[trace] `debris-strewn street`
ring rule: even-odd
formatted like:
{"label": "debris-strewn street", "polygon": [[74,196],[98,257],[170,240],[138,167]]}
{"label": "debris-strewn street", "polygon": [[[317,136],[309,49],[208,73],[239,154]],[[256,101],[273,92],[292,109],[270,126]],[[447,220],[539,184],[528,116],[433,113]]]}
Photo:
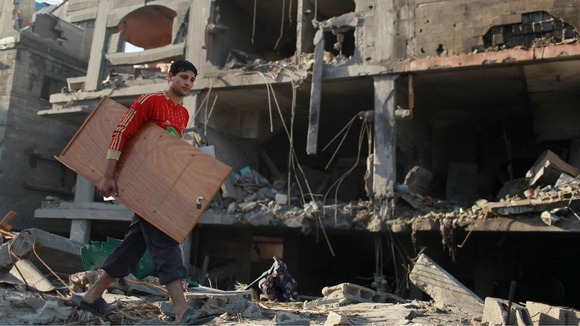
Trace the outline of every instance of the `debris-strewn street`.
{"label": "debris-strewn street", "polygon": [[[408,280],[433,299],[426,301],[405,299],[390,293],[377,291],[357,284],[343,283],[321,289],[321,296],[309,297],[297,295],[293,286],[290,300],[276,301],[270,298],[279,298],[269,290],[283,291],[283,281],[288,282],[289,273],[281,279],[278,259],[270,271],[262,276],[270,281],[271,287],[238,284],[239,290],[225,291],[203,286],[189,280],[182,281],[188,303],[199,312],[198,324],[219,325],[399,325],[451,324],[460,325],[498,325],[506,323],[519,325],[576,324],[580,321],[580,311],[528,301],[520,303],[489,297],[484,301],[423,253],[415,261]],[[68,239],[35,229],[30,229],[6,238],[0,249],[4,272],[0,276],[0,321],[7,325],[33,324],[122,325],[169,325],[175,323],[171,305],[166,291],[155,276],[144,276],[138,279],[130,275],[113,283],[103,297],[113,309],[105,316],[99,317],[78,308],[82,295],[97,279],[100,270],[83,271],[78,265],[82,258],[73,254],[78,247]],[[76,269],[80,271],[70,274],[63,272]],[[65,263],[62,259],[65,255],[69,256]]]}
{"label": "debris-strewn street", "polygon": [[[354,298],[352,294],[347,301],[342,294],[297,302],[277,302],[253,300],[248,291],[242,293],[217,291],[207,288],[198,288],[187,293],[188,302],[202,311],[201,316],[211,316],[211,319],[205,318],[207,324],[222,325],[359,325],[363,324],[386,325],[423,324],[480,324],[482,316],[474,316],[453,306],[422,301],[384,302],[373,302],[373,298]],[[171,307],[163,296],[147,294],[137,291],[131,295],[107,293],[105,299],[115,306],[115,310],[103,319],[78,309],[74,303],[65,296],[62,289],[47,293],[28,290],[22,285],[4,285],[0,290],[0,317],[4,325],[37,324],[66,324],[89,325],[109,324],[120,325],[141,325],[174,324]]]}

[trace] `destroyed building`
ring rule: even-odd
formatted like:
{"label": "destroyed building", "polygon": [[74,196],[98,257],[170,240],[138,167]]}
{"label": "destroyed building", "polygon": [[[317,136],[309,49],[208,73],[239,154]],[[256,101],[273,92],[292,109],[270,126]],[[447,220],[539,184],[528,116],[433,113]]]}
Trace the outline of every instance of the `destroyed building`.
{"label": "destroyed building", "polygon": [[89,56],[92,31],[90,22],[71,23],[67,21],[64,8],[30,1],[1,1],[0,6],[0,131],[0,183],[2,187],[0,194],[0,206],[5,214],[11,210],[17,211],[18,218],[12,222],[20,228],[35,225],[56,231],[66,226],[66,222],[33,220],[34,211],[48,195],[69,200],[73,198],[73,187],[76,179],[75,174],[63,167],[54,157],[70,139],[78,127],[55,120],[45,119],[38,115],[39,111],[50,109],[51,105],[49,101],[51,94],[58,93],[67,86],[67,78],[86,75],[86,68]]}
{"label": "destroyed building", "polygon": [[[423,295],[406,281],[412,258],[425,251],[481,297],[506,297],[510,281],[518,280],[517,301],[530,300],[579,308],[574,272],[578,267],[578,188],[580,136],[578,102],[580,46],[578,40],[580,5],[574,1],[454,1],[316,0],[278,1],[221,0],[171,1],[69,0],[59,7],[64,21],[90,36],[67,42],[76,49],[55,54],[60,38],[49,36],[47,55],[66,66],[66,88],[50,89],[49,104],[25,103],[38,112],[39,135],[25,139],[36,144],[46,142],[41,155],[52,160],[104,95],[128,107],[138,94],[163,89],[169,62],[180,57],[192,61],[200,71],[191,95],[183,100],[193,118],[185,140],[197,146],[213,146],[216,157],[234,170],[184,246],[193,277],[221,288],[231,288],[235,282],[249,283],[270,267],[273,255],[285,260],[304,295],[317,295],[322,287],[348,281],[411,298]],[[101,200],[90,183],[78,176],[74,185],[74,197],[46,188],[29,224],[70,221],[70,228],[59,230],[82,243],[113,237],[121,238],[132,213],[121,205]],[[3,37],[3,54],[16,56],[14,68],[35,60],[9,53],[28,49],[24,39],[47,37],[18,27],[19,42]],[[13,23],[14,2],[3,1],[2,26]],[[82,47],[90,55],[67,59]],[[3,193],[3,207],[18,193]],[[10,112],[20,109],[16,102],[3,103]],[[28,151],[19,159],[30,162],[36,153]],[[18,180],[18,190],[26,180]],[[11,92],[24,92],[15,86]]]}

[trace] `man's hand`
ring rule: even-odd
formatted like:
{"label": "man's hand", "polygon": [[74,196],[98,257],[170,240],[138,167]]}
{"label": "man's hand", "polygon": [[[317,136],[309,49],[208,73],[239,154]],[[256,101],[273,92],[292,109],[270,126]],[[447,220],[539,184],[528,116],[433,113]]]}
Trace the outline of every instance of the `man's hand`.
{"label": "man's hand", "polygon": [[116,196],[117,196],[117,190],[116,183],[114,179],[114,178],[103,177],[99,183],[98,188],[98,189],[100,193],[103,197]]}
{"label": "man's hand", "polygon": [[117,161],[112,159],[108,159],[106,165],[104,174],[98,185],[98,189],[103,197],[117,196],[117,188],[116,183],[114,179],[116,164],[117,166]]}

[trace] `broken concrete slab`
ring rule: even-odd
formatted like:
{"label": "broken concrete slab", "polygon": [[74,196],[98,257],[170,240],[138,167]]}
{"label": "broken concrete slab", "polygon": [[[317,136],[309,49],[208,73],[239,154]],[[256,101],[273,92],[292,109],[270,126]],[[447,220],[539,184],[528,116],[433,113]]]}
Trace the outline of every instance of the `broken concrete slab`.
{"label": "broken concrete slab", "polygon": [[354,323],[345,315],[340,313],[334,312],[330,311],[332,312],[329,312],[328,316],[324,324],[324,326],[329,326],[348,325],[354,325]]}
{"label": "broken concrete slab", "polygon": [[560,157],[550,150],[546,150],[536,161],[528,171],[525,176],[530,180],[530,185],[533,185],[540,181],[545,184],[550,185],[554,185],[562,173],[566,173],[574,177],[580,176],[580,170],[562,160]]}
{"label": "broken concrete slab", "polygon": [[25,284],[28,286],[41,292],[48,292],[54,290],[55,288],[52,284],[40,271],[34,264],[27,259],[21,259],[16,261],[12,269],[10,270],[9,274],[13,275],[17,279],[21,281],[21,284]]}
{"label": "broken concrete slab", "polygon": [[185,294],[186,299],[190,302],[206,302],[200,309],[210,315],[216,315],[225,312],[233,314],[241,314],[248,308],[252,299],[252,290],[227,291],[201,286],[190,287]]}
{"label": "broken concrete slab", "polygon": [[[37,267],[44,272],[49,272],[45,265],[46,264],[56,273],[72,274],[84,270],[80,255],[81,245],[66,238],[39,229],[31,228],[22,231],[11,241],[2,245],[0,249],[0,268],[4,269],[12,264],[12,255],[21,258],[28,258]],[[6,249],[10,245],[10,252]],[[10,261],[10,265],[6,264]]]}
{"label": "broken concrete slab", "polygon": [[421,166],[415,166],[411,168],[405,177],[404,184],[408,186],[409,190],[414,193],[417,193],[424,196],[429,194],[431,187],[433,176],[431,172],[425,168]]}
{"label": "broken concrete slab", "polygon": [[580,206],[580,198],[576,197],[571,198],[559,197],[552,198],[548,197],[549,198],[534,198],[518,199],[516,198],[505,201],[495,202],[489,202],[484,204],[484,208],[496,214],[503,215],[515,215],[534,212],[550,211],[550,210],[561,207],[572,207],[572,208]]}
{"label": "broken concrete slab", "polygon": [[555,185],[556,188],[562,188],[560,187],[570,186],[576,188],[580,188],[580,180],[565,173],[562,173],[556,182]]}
{"label": "broken concrete slab", "polygon": [[378,292],[360,285],[349,283],[342,283],[337,285],[329,287],[325,287],[321,290],[325,300],[335,300],[340,306],[350,304],[368,302],[383,303],[387,302],[396,303],[406,302],[407,301],[393,294],[384,292]]}
{"label": "broken concrete slab", "polygon": [[506,320],[508,317],[508,312],[509,302],[504,299],[490,297],[486,297],[485,301],[482,319],[482,323],[489,323],[489,325],[516,325],[523,326],[532,324],[532,321],[526,308],[516,303],[511,302],[511,308],[509,311],[509,319],[506,324]]}
{"label": "broken concrete slab", "polygon": [[425,254],[421,254],[416,261],[409,277],[412,283],[431,297],[435,302],[449,305],[453,305],[477,315],[482,313],[483,307],[483,300],[472,291],[462,284],[455,278]]}
{"label": "broken concrete slab", "polygon": [[546,325],[580,325],[580,311],[565,307],[552,306],[547,304],[531,301],[527,301],[525,304],[532,322],[533,326]]}

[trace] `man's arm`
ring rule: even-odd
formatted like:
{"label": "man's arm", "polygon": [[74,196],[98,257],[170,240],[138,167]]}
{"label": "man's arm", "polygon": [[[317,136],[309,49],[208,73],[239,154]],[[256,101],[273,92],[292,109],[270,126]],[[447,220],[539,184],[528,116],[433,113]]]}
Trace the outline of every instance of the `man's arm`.
{"label": "man's arm", "polygon": [[105,171],[99,183],[98,188],[100,192],[103,197],[116,196],[117,194],[117,190],[116,183],[114,179],[114,175],[116,166],[118,161],[114,159],[107,159]]}

